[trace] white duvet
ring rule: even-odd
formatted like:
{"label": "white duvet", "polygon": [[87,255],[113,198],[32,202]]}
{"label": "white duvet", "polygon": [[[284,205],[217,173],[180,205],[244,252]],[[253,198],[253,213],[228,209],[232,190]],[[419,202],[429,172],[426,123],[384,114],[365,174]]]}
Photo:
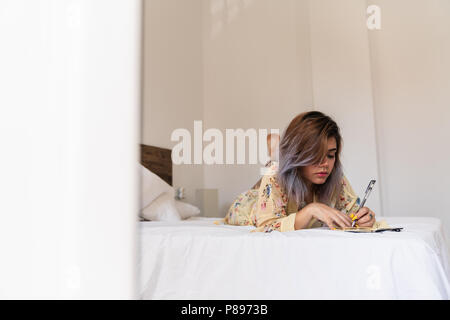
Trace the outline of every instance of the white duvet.
{"label": "white duvet", "polygon": [[328,230],[324,228],[301,230],[291,232],[249,233],[254,227],[239,227],[213,223],[222,220],[215,218],[193,218],[179,222],[140,222],[140,251],[138,264],[140,295],[141,299],[450,299],[448,252],[440,221],[433,218],[389,218],[385,219],[392,227],[404,227],[402,232],[359,234]]}

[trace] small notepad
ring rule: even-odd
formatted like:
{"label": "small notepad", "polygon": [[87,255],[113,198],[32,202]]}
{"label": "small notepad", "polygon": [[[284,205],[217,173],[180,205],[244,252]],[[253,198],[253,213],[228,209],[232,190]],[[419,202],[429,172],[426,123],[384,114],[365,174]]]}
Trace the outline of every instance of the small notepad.
{"label": "small notepad", "polygon": [[386,221],[382,220],[380,221],[376,221],[372,227],[352,227],[340,229],[336,229],[339,230],[348,232],[361,233],[372,233],[388,231],[400,232],[403,228],[392,228],[388,225]]}

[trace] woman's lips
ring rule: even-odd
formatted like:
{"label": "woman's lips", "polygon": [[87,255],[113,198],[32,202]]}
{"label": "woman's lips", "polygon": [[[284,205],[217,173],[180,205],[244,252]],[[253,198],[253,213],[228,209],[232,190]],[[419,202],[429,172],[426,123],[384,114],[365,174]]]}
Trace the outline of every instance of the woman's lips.
{"label": "woman's lips", "polygon": [[324,172],[317,173],[317,175],[321,177],[327,176],[328,173]]}

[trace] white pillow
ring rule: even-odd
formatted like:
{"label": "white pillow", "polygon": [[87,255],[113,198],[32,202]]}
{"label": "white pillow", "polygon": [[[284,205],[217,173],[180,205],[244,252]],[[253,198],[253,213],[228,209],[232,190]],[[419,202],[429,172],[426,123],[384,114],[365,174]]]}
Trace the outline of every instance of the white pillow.
{"label": "white pillow", "polygon": [[141,211],[141,214],[144,219],[154,221],[177,221],[182,220],[177,210],[173,193],[169,191],[170,192],[165,192],[159,196]]}
{"label": "white pillow", "polygon": [[155,174],[146,168],[141,164],[141,209],[147,206],[159,196],[163,193],[169,191],[174,192],[173,188],[167,183]]}
{"label": "white pillow", "polygon": [[200,214],[200,209],[197,207],[188,203],[183,202],[178,200],[175,200],[175,204],[178,212],[180,216],[182,219],[186,219]]}

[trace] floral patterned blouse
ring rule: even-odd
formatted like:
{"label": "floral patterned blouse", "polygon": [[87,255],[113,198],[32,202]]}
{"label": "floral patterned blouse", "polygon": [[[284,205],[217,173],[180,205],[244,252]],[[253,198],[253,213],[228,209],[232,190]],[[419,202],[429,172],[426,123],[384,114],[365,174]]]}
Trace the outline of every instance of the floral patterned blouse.
{"label": "floral patterned blouse", "polygon": [[[233,225],[253,225],[257,227],[254,231],[265,232],[278,231],[282,232],[295,230],[294,228],[296,213],[307,204],[303,202],[298,209],[294,201],[290,201],[280,185],[278,183],[276,175],[278,168],[278,163],[274,161],[262,179],[259,189],[252,189],[239,195],[229,209],[225,218],[225,223]],[[359,209],[359,199],[353,190],[347,179],[343,176],[341,191],[331,199],[331,206],[347,214],[356,213]],[[323,225],[321,222],[313,218],[307,228],[319,227]],[[316,201],[314,196],[314,202]]]}

